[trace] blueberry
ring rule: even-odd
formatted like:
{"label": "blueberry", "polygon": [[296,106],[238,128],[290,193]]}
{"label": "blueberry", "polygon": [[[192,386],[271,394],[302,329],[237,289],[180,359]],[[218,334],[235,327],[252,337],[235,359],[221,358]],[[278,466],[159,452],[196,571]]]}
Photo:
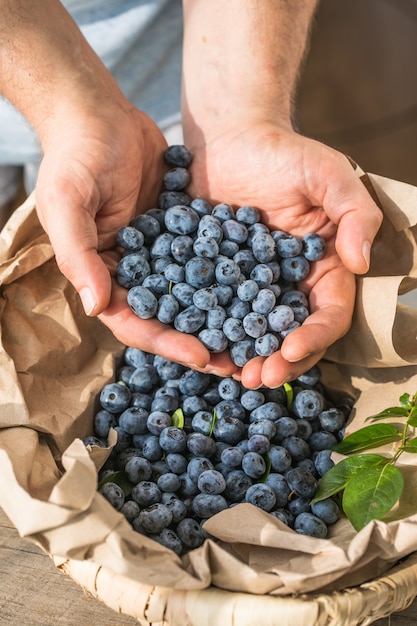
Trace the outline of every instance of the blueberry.
{"label": "blueberry", "polygon": [[190,205],[198,214],[200,217],[204,215],[210,215],[212,211],[212,206],[209,202],[204,199],[200,198],[195,198],[191,201]]}
{"label": "blueberry", "polygon": [[250,478],[257,479],[261,478],[265,474],[266,468],[265,460],[261,455],[256,452],[252,452],[248,451],[243,457],[242,462],[242,469]]}
{"label": "blueberry", "polygon": [[190,396],[183,397],[182,402],[182,409],[185,416],[193,416],[197,413],[201,411],[205,411],[208,409],[208,405],[205,399],[198,395],[192,395]]}
{"label": "blueberry", "polygon": [[121,509],[125,501],[125,497],[123,491],[120,486],[113,482],[110,481],[105,483],[100,489],[100,492],[113,507],[117,510]]}
{"label": "blueberry", "polygon": [[240,245],[244,244],[248,236],[248,232],[246,226],[242,223],[239,222],[234,219],[228,219],[222,223],[222,227],[224,238]]}
{"label": "blueberry", "polygon": [[249,421],[252,422],[266,419],[275,421],[287,414],[284,406],[278,402],[270,400],[260,406],[253,409],[250,413],[249,417]]}
{"label": "blueberry", "polygon": [[333,433],[325,431],[320,431],[312,433],[308,440],[308,444],[312,452],[324,450],[332,448],[337,442],[337,438]]}
{"label": "blueberry", "polygon": [[148,289],[139,284],[138,286],[132,287],[128,292],[127,297],[127,301],[131,309],[136,315],[142,319],[149,319],[155,317],[156,313],[157,313],[158,303],[156,296]]}
{"label": "blueberry", "polygon": [[125,464],[124,470],[128,478],[132,483],[137,484],[142,481],[147,481],[151,478],[152,470],[150,461],[140,456],[134,456]]}
{"label": "blueberry", "polygon": [[226,304],[225,309],[228,316],[229,317],[243,320],[243,319],[250,311],[250,303],[241,300],[236,295],[227,306]]}
{"label": "blueberry", "polygon": [[156,541],[161,545],[171,550],[179,556],[183,553],[183,545],[180,539],[174,530],[165,526],[160,532],[156,534],[152,534],[152,538]]}
{"label": "blueberry", "polygon": [[294,525],[294,529],[298,532],[317,538],[325,538],[328,532],[327,525],[319,518],[311,513],[307,512],[303,512],[296,517]]}
{"label": "blueberry", "polygon": [[315,466],[320,477],[321,477],[335,465],[334,461],[330,458],[332,453],[331,450],[320,450],[313,455],[314,461]]}
{"label": "blueberry", "polygon": [[251,422],[248,427],[247,435],[249,439],[248,444],[248,449],[251,449],[249,444],[251,436],[258,435],[262,435],[266,437],[270,440],[274,437],[276,430],[275,424],[272,420],[266,419],[259,419]]}
{"label": "blueberry", "polygon": [[187,436],[185,432],[181,429],[174,426],[171,426],[164,429],[159,436],[159,442],[162,449],[169,453],[181,453],[185,451],[187,446]]}
{"label": "blueberry", "polygon": [[180,480],[177,474],[171,472],[167,472],[159,476],[157,480],[157,486],[161,492],[175,492],[180,489]]}
{"label": "blueberry", "polygon": [[178,235],[189,235],[197,230],[200,219],[198,215],[190,206],[182,205],[178,205],[168,208],[165,215],[165,224],[170,233],[174,233]]}
{"label": "blueberry", "polygon": [[271,355],[279,350],[281,344],[278,336],[271,333],[266,333],[262,336],[256,338],[255,343],[255,351],[257,355],[266,357]]}
{"label": "blueberry", "polygon": [[187,307],[193,305],[193,295],[196,290],[196,288],[184,282],[181,282],[173,285],[171,293],[176,299],[182,307]]}
{"label": "blueberry", "polygon": [[241,222],[249,226],[256,223],[260,222],[261,217],[259,211],[256,207],[250,206],[242,206],[237,209],[236,214],[236,219]]}
{"label": "blueberry", "polygon": [[160,532],[171,524],[172,520],[172,513],[168,507],[160,502],[157,502],[145,508],[139,513],[138,520],[145,532],[154,534]]}
{"label": "blueberry", "polygon": [[131,391],[127,385],[119,383],[109,383],[103,387],[100,393],[100,401],[101,407],[111,413],[119,413],[125,410],[129,406],[131,398]]}
{"label": "blueberry", "polygon": [[201,433],[195,432],[188,435],[187,442],[187,447],[190,453],[196,456],[210,457],[214,452],[215,448],[215,444],[214,440],[210,437]]}
{"label": "blueberry", "polygon": [[139,516],[140,509],[139,505],[133,500],[126,500],[119,511],[124,515],[124,516],[128,522],[132,523],[135,518]]}
{"label": "blueberry", "polygon": [[107,439],[110,429],[116,425],[116,420],[114,414],[104,409],[101,409],[95,414],[94,419],[94,430],[96,435],[100,438]]}
{"label": "blueberry", "polygon": [[206,257],[212,259],[219,254],[219,245],[217,241],[212,237],[205,236],[201,236],[196,238],[193,244],[193,251],[196,256],[201,256]]}
{"label": "blueberry", "polygon": [[164,267],[163,272],[164,276],[169,282],[178,283],[183,283],[185,278],[185,273],[184,266],[178,263],[170,262]]}
{"label": "blueberry", "polygon": [[198,487],[201,492],[207,494],[220,494],[224,491],[226,487],[226,483],[225,479],[222,474],[218,471],[214,469],[207,469],[200,474],[198,478]]}
{"label": "blueberry", "polygon": [[178,313],[174,320],[174,327],[179,331],[185,333],[193,334],[202,328],[205,322],[206,316],[204,311],[194,305],[190,305]]}
{"label": "blueberry", "polygon": [[310,271],[310,264],[308,260],[303,256],[294,256],[294,257],[282,259],[281,262],[281,274],[284,279],[288,281],[300,282],[305,279],[308,275]]}
{"label": "blueberry", "polygon": [[216,283],[211,286],[213,290],[217,296],[218,300],[218,304],[224,307],[230,304],[233,298],[233,290],[231,286],[227,285],[220,285]]}
{"label": "blueberry", "polygon": [[[155,355],[153,361],[153,365],[158,375],[162,381],[170,381],[174,379],[178,378],[182,375],[186,368],[182,365],[158,355]],[[177,390],[171,389],[169,392],[173,395],[178,396]],[[168,393],[168,389],[165,387],[164,393]],[[157,391],[156,393],[162,393]]]}
{"label": "blueberry", "polygon": [[133,440],[134,446],[140,449],[141,455],[145,458],[152,462],[162,459],[163,451],[159,443],[159,437],[155,435],[147,434],[144,435],[134,435]]}
{"label": "blueberry", "polygon": [[144,243],[144,237],[143,233],[132,226],[126,226],[119,229],[116,236],[116,241],[118,245],[122,247],[126,250],[132,252],[138,251],[143,247]]}
{"label": "blueberry", "polygon": [[276,497],[273,489],[269,485],[262,483],[258,483],[250,486],[247,490],[245,496],[245,501],[265,511],[271,511],[275,507],[276,503]]}
{"label": "blueberry", "polygon": [[175,495],[167,492],[162,492],[162,503],[168,507],[172,514],[172,523],[176,524],[187,516],[188,512],[187,506],[183,500]]}
{"label": "blueberry", "polygon": [[226,418],[236,418],[244,422],[246,415],[246,413],[239,400],[237,399],[222,399],[217,403],[215,407],[217,419],[220,420]]}
{"label": "blueberry", "polygon": [[140,407],[129,407],[123,411],[119,417],[119,425],[128,433],[132,435],[143,434],[147,433],[147,428],[148,410]]}
{"label": "blueberry", "polygon": [[303,251],[303,246],[302,241],[298,238],[292,235],[287,233],[288,234],[282,234],[280,237],[275,239],[276,243],[276,247],[278,255],[282,258],[288,258],[301,255]]}
{"label": "blueberry", "polygon": [[296,518],[299,514],[307,512],[311,512],[310,502],[311,498],[307,497],[297,496],[292,493],[287,506],[287,510]]}
{"label": "blueberry", "polygon": [[251,411],[260,406],[265,402],[265,397],[261,390],[247,390],[242,393],[240,400],[242,405],[247,411]]}
{"label": "blueberry", "polygon": [[214,329],[221,330],[226,319],[227,315],[225,310],[221,305],[217,305],[206,312],[206,325],[207,329]]}
{"label": "blueberry", "polygon": [[186,548],[191,549],[196,549],[204,543],[204,536],[201,528],[199,524],[196,520],[192,518],[186,517],[178,523],[176,528],[176,532],[182,543]]}
{"label": "blueberry", "polygon": [[262,336],[266,333],[267,327],[267,320],[264,315],[252,311],[246,315],[243,319],[243,327],[245,331],[248,336],[256,339]]}
{"label": "blueberry", "polygon": [[240,448],[236,446],[230,446],[224,448],[221,453],[221,461],[226,465],[233,468],[241,466],[241,462],[244,455],[244,451]]}
{"label": "blueberry", "polygon": [[335,433],[340,430],[344,426],[346,421],[345,416],[341,410],[335,407],[332,407],[328,409],[321,412],[318,417],[321,427],[323,430]]}
{"label": "blueberry", "polygon": [[274,293],[271,289],[264,288],[259,290],[252,302],[252,310],[261,314],[266,315],[272,311],[276,304],[276,297]]}
{"label": "blueberry", "polygon": [[292,308],[286,305],[280,305],[275,306],[267,316],[268,326],[272,331],[277,332],[281,332],[287,328],[294,320],[294,313]]}
{"label": "blueberry", "polygon": [[159,437],[160,433],[167,427],[171,426],[171,417],[168,413],[161,411],[157,410],[153,410],[148,416],[147,421],[147,427],[150,433]]}
{"label": "blueberry", "polygon": [[223,495],[226,497],[229,502],[238,502],[243,499],[248,488],[253,484],[253,480],[241,469],[236,469],[229,472],[226,477],[226,487],[225,491]]}
{"label": "blueberry", "polygon": [[302,292],[298,290],[291,289],[282,294],[281,299],[281,304],[285,304],[293,308],[298,307],[308,307],[308,300],[306,295]]}
{"label": "blueberry", "polygon": [[203,257],[198,257],[196,256],[187,261],[185,268],[185,278],[187,283],[197,289],[205,287],[210,287],[215,281],[215,267],[213,263],[210,259]]}
{"label": "blueberry", "polygon": [[167,465],[171,472],[173,472],[179,475],[185,472],[187,468],[187,460],[181,453],[175,452],[170,452],[166,454],[165,459]]}
{"label": "blueberry", "polygon": [[181,264],[186,264],[194,256],[193,247],[193,238],[188,235],[179,235],[172,240],[171,249],[171,255],[175,261]]}
{"label": "blueberry", "polygon": [[297,393],[292,404],[292,409],[296,416],[302,418],[309,420],[316,418],[324,410],[324,399],[321,393],[313,389],[305,389]]}
{"label": "blueberry", "polygon": [[155,238],[150,248],[150,254],[151,258],[155,258],[159,257],[170,256],[171,246],[174,237],[173,233],[163,232]]}
{"label": "blueberry", "polygon": [[169,294],[170,283],[163,274],[157,274],[153,273],[146,277],[142,283],[142,287],[146,288],[158,298],[163,294]]}
{"label": "blueberry", "polygon": [[229,220],[234,220],[235,216],[232,206],[226,203],[219,203],[214,206],[212,211],[212,215],[214,216],[222,222]]}
{"label": "blueberry", "polygon": [[233,446],[237,444],[243,437],[245,429],[244,423],[239,418],[233,417],[223,417],[217,419],[214,425],[213,433],[217,440],[219,440]]}
{"label": "blueberry", "polygon": [[311,498],[313,497],[317,489],[318,484],[316,478],[308,471],[301,467],[296,467],[289,470],[286,474],[286,479],[289,486],[296,494],[302,497]]}
{"label": "blueberry", "polygon": [[140,365],[147,363],[152,364],[155,355],[146,352],[137,348],[126,347],[124,354],[124,359],[126,363],[136,368]]}
{"label": "blueberry", "polygon": [[[258,263],[251,250],[247,249],[242,249],[233,256],[233,259],[240,269],[242,274],[247,277],[249,277],[252,271],[258,264]],[[272,282],[272,270],[270,270],[270,276]]]}
{"label": "blueberry", "polygon": [[255,356],[255,348],[253,339],[246,339],[237,342],[230,347],[230,355],[232,360],[237,367],[242,367]]}
{"label": "blueberry", "polygon": [[241,300],[251,302],[255,299],[259,291],[259,287],[257,283],[253,280],[248,279],[243,281],[237,288],[237,295]]}
{"label": "blueberry", "polygon": [[207,311],[214,308],[218,305],[218,299],[216,294],[211,287],[205,287],[196,290],[193,295],[193,304],[202,310]]}
{"label": "blueberry", "polygon": [[197,232],[197,237],[209,237],[214,239],[219,245],[223,238],[223,231],[221,227],[221,221],[211,215],[209,216],[203,216],[200,221]]}
{"label": "blueberry", "polygon": [[248,438],[248,452],[255,452],[261,455],[263,455],[267,453],[270,447],[270,441],[268,437],[262,434],[254,434]]}
{"label": "blueberry", "polygon": [[317,233],[310,233],[303,236],[302,241],[302,245],[303,253],[306,259],[311,262],[320,260],[324,256],[326,249],[326,243],[324,239]]}
{"label": "blueberry", "polygon": [[260,264],[255,265],[251,271],[249,277],[256,282],[260,288],[268,288],[272,284],[273,278],[273,272],[271,268],[267,264],[263,263],[258,263]]}
{"label": "blueberry", "polygon": [[239,279],[240,275],[240,267],[231,259],[227,258],[215,266],[215,279],[219,284],[228,285],[232,285],[237,283]]}
{"label": "blueberry", "polygon": [[137,392],[146,393],[151,391],[158,382],[158,375],[156,370],[154,366],[150,364],[144,364],[137,367],[131,376],[129,380],[129,387],[132,391]]}
{"label": "blueberry", "polygon": [[164,152],[164,159],[167,164],[171,166],[188,168],[191,164],[192,160],[192,155],[188,148],[181,144],[175,144],[168,146]]}
{"label": "blueberry", "polygon": [[296,421],[294,418],[287,416],[282,416],[274,422],[276,430],[275,440],[281,441],[285,438],[298,434],[298,426]]}
{"label": "blueberry", "polygon": [[223,495],[217,494],[199,493],[193,498],[192,505],[192,509],[197,516],[203,519],[207,519],[228,508],[227,501]]}
{"label": "blueberry", "polygon": [[282,444],[289,452],[294,462],[298,462],[305,458],[309,457],[311,455],[311,451],[307,442],[303,439],[297,435],[293,435],[282,440]]}
{"label": "blueberry", "polygon": [[187,472],[192,481],[196,483],[198,482],[199,477],[203,472],[214,469],[214,466],[212,462],[209,458],[202,456],[198,456],[190,459],[188,463]]}
{"label": "blueberry", "polygon": [[142,214],[137,216],[131,221],[130,226],[132,226],[143,233],[144,239],[146,245],[152,244],[155,238],[160,234],[161,230],[160,224],[156,218],[149,214]]}
{"label": "blueberry", "polygon": [[331,497],[312,504],[311,507],[311,512],[318,517],[324,521],[327,525],[335,523],[340,517],[340,511],[339,507],[335,501]]}
{"label": "blueberry", "polygon": [[151,271],[151,267],[145,257],[139,252],[133,252],[121,258],[116,269],[116,278],[119,285],[128,289],[138,285],[141,285],[146,277],[150,275]]}
{"label": "blueberry", "polygon": [[264,232],[265,233],[259,233],[254,236],[251,243],[253,253],[256,259],[261,263],[268,263],[276,258],[276,245],[274,240],[272,236],[268,233]]}
{"label": "blueberry", "polygon": [[171,294],[164,294],[158,299],[157,311],[156,316],[159,321],[165,324],[169,324],[173,323],[177,316],[180,310],[180,306],[176,298]]}
{"label": "blueberry", "polygon": [[[191,196],[184,191],[163,191],[158,198],[158,206],[157,210],[160,210],[164,212],[169,208],[173,206],[180,205],[191,205],[192,200]],[[147,211],[148,214],[151,211]]]}
{"label": "blueberry", "polygon": [[226,257],[233,258],[234,256],[239,250],[240,249],[239,244],[234,241],[233,241],[226,239],[227,240],[222,240],[219,245],[219,254]]}
{"label": "blueberry", "polygon": [[218,388],[220,397],[225,400],[237,400],[240,396],[241,386],[239,382],[234,379],[230,377],[227,377],[220,380],[218,384]]}
{"label": "blueberry", "polygon": [[271,464],[271,469],[275,472],[281,473],[285,472],[291,468],[292,458],[288,450],[284,446],[278,445],[271,445],[269,452],[269,457]]}
{"label": "blueberry", "polygon": [[210,375],[190,369],[187,369],[183,374],[179,380],[179,389],[181,393],[185,395],[189,395],[202,394],[206,390],[209,385],[211,381]]}
{"label": "blueberry", "polygon": [[163,180],[164,185],[167,190],[172,191],[182,191],[189,185],[191,178],[189,171],[185,168],[177,166],[171,169],[164,175]]}

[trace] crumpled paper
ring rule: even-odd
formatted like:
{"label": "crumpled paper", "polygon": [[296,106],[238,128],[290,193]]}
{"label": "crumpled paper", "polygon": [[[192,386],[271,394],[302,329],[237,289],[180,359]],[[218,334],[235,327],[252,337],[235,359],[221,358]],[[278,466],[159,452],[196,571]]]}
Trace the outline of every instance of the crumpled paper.
{"label": "crumpled paper", "polygon": [[[406,484],[403,497],[384,522],[376,520],[357,533],[345,518],[332,527],[329,538],[320,540],[299,535],[263,511],[244,503],[221,513],[207,521],[205,528],[217,541],[212,540],[181,558],[138,532],[97,492],[97,469],[104,460],[103,451],[86,449],[80,438],[92,432],[93,416],[98,407],[98,394],[104,385],[114,379],[115,366],[124,348],[99,321],[85,316],[77,293],[57,269],[51,245],[36,216],[35,199],[32,195],[13,215],[0,236],[0,504],[21,535],[38,543],[59,563],[69,559],[88,560],[141,583],[179,589],[203,589],[213,585],[222,589],[260,594],[287,595],[315,591],[325,592],[363,583],[389,570],[396,562],[417,549],[417,497],[415,456],[408,454],[401,457]],[[370,272],[357,280],[358,294],[352,327],[348,334],[331,347],[321,365],[325,386],[333,395],[351,393],[356,400],[347,432],[360,428],[367,416],[396,403],[402,393],[414,394],[417,389],[417,310],[398,302],[398,296],[417,287],[416,225],[417,221],[417,187],[362,172],[358,167],[356,171],[384,211],[384,221],[373,248]]]}

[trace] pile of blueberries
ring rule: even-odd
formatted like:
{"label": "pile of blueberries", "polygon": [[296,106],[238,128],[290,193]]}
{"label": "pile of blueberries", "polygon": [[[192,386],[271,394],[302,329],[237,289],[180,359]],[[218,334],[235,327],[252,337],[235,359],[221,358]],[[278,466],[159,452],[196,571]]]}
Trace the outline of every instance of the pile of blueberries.
{"label": "pile of blueberries", "polygon": [[127,519],[134,529],[181,555],[200,546],[209,535],[204,531],[204,522],[213,515],[241,503],[249,503],[271,514],[298,533],[320,538],[326,538],[329,525],[339,520],[340,508],[332,497],[311,505],[320,479],[333,464],[330,448],[343,437],[343,430],[352,405],[349,398],[335,404],[327,398],[322,384],[320,367],[315,366],[293,382],[276,389],[248,390],[237,380],[202,373],[136,348],[125,347],[123,364],[117,367],[115,382],[105,384],[99,395],[100,407],[94,417],[94,435],[83,439],[86,445],[107,446],[110,428],[117,432],[117,442],[99,475],[99,491]]}
{"label": "pile of blueberries", "polygon": [[184,145],[172,145],[165,150],[164,159],[170,167],[163,179],[164,189],[159,198],[158,206],[136,217],[117,232],[117,241],[123,250],[116,276],[118,283],[127,289],[127,301],[133,312],[142,319],[156,318],[182,332],[193,334],[214,354],[229,349],[232,360],[239,368],[256,355],[269,356],[279,349],[285,337],[302,323],[310,314],[308,299],[296,286],[309,275],[311,263],[324,257],[326,248],[324,239],[318,233],[309,233],[300,239],[281,230],[271,230],[261,222],[260,210],[251,206],[241,206],[235,211],[230,204],[222,203],[213,206],[202,198],[193,198],[185,191],[191,181],[189,169],[193,157]]}

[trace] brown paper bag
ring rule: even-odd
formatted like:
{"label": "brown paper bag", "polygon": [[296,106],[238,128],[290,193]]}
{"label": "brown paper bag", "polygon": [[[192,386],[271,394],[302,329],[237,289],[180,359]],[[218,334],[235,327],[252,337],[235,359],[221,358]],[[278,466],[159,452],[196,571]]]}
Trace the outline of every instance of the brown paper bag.
{"label": "brown paper bag", "polygon": [[[414,459],[405,455],[405,493],[388,522],[374,521],[357,534],[345,519],[333,526],[330,539],[321,540],[299,535],[262,511],[243,503],[208,520],[206,528],[218,541],[209,540],[200,548],[180,558],[150,539],[136,533],[97,491],[97,465],[79,438],[92,433],[92,422],[100,389],[113,378],[116,361],[124,349],[98,320],[85,317],[77,293],[58,271],[48,239],[38,222],[34,206],[34,197],[30,197],[15,213],[0,236],[0,318],[1,340],[0,363],[0,503],[22,536],[33,539],[60,563],[70,559],[89,561],[140,583],[180,589],[204,589],[212,585],[227,590],[276,595],[340,589],[367,581],[388,570],[399,559],[417,549],[417,513],[413,504],[417,500]],[[417,286],[415,226],[417,222],[417,188],[357,171],[383,209],[386,217],[375,244],[369,274],[358,279],[358,299],[351,331],[331,348],[321,366],[327,387],[335,393],[348,391],[357,397],[349,429],[357,429],[368,415],[397,402],[403,392],[415,393],[417,387],[416,310],[397,302],[398,295]]]}

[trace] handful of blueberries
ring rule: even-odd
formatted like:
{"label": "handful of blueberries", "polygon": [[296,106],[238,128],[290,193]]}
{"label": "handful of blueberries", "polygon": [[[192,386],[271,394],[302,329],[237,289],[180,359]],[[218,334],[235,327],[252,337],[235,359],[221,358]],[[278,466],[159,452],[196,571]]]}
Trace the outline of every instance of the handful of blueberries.
{"label": "handful of blueberries", "polygon": [[310,505],[321,477],[333,464],[330,448],[343,437],[344,427],[351,408],[350,400],[346,399],[336,406],[326,398],[321,381],[321,371],[317,365],[289,385],[273,389],[248,390],[237,380],[202,373],[135,348],[126,347],[124,354],[124,363],[117,369],[115,382],[105,385],[100,392],[100,408],[94,418],[94,436],[84,438],[84,444],[106,446],[111,427],[117,432],[117,442],[99,475],[99,490],[110,503],[123,514],[135,530],[150,537],[180,555],[200,546],[208,536],[203,525],[208,518],[240,503],[249,503],[266,511],[297,532],[325,539],[329,526],[340,518],[338,502],[331,498]]}
{"label": "handful of blueberries", "polygon": [[297,284],[308,276],[311,263],[323,258],[326,248],[324,239],[318,233],[309,233],[300,239],[281,230],[271,230],[261,222],[260,210],[251,206],[241,206],[235,211],[229,204],[221,203],[214,206],[202,198],[191,198],[185,190],[190,182],[189,166],[193,157],[184,145],[172,145],[165,152],[164,159],[171,167],[164,178],[165,191],[160,195],[158,206],[135,218],[117,232],[117,243],[125,250],[117,268],[116,278],[119,284],[127,289],[127,301],[132,311],[142,319],[156,318],[163,323],[173,325],[178,331],[193,334],[214,354],[229,349],[232,360],[239,368],[256,355],[269,356],[279,349],[286,335],[302,324],[310,312],[307,296],[297,288]]}

